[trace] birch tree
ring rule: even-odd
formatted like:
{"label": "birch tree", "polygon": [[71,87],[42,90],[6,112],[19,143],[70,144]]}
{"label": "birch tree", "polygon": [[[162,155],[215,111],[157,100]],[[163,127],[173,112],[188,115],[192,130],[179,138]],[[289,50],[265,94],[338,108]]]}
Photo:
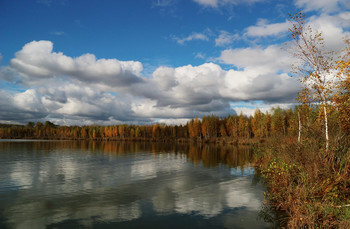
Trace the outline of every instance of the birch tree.
{"label": "birch tree", "polygon": [[324,115],[324,132],[326,143],[326,149],[330,148],[329,147],[328,123],[327,110],[327,103],[330,99],[332,82],[330,79],[335,67],[333,59],[333,55],[334,53],[326,51],[323,38],[321,33],[313,30],[310,26],[305,24],[305,15],[303,13],[299,13],[290,16],[290,20],[293,26],[289,29],[291,38],[295,45],[292,50],[293,55],[300,61],[294,65],[293,64],[294,73],[299,76],[304,88],[311,90],[313,94],[311,98],[315,99],[315,102],[319,103],[322,107]]}

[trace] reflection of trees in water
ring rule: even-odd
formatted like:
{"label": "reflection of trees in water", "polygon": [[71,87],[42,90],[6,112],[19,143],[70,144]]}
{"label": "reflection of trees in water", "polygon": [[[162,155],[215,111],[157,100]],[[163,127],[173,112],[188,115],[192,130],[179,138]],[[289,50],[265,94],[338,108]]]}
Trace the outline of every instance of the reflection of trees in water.
{"label": "reflection of trees in water", "polygon": [[[6,223],[14,228],[49,228],[69,226],[90,228],[102,222],[110,223],[149,220],[149,216],[153,211],[161,215],[169,215],[173,214],[190,217],[194,214],[201,217],[208,218],[219,216],[231,220],[227,225],[242,225],[241,219],[251,222],[252,226],[248,223],[246,228],[254,228],[256,222],[252,220],[254,212],[258,211],[263,198],[261,186],[253,187],[251,177],[247,176],[232,176],[230,168],[247,168],[252,159],[249,148],[239,148],[232,146],[219,146],[207,144],[175,144],[135,142],[61,141],[36,141],[31,142],[0,142],[0,156],[10,157],[13,151],[21,152],[19,161],[13,165],[9,164],[5,171],[10,171],[7,179],[20,188],[16,194],[5,197],[7,205],[0,204],[0,212]],[[222,165],[226,166],[211,169],[202,168]],[[43,196],[36,190],[45,190]],[[238,219],[235,214],[241,215]],[[191,163],[199,165],[194,167]]]}
{"label": "reflection of trees in water", "polygon": [[188,152],[188,157],[190,161],[197,165],[201,163],[206,167],[214,167],[220,164],[225,164],[231,167],[236,168],[238,167],[243,168],[248,165],[252,160],[253,155],[250,148],[248,147],[223,146],[219,146],[207,144],[202,145],[190,145]]}
{"label": "reflection of trees in water", "polygon": [[253,155],[249,146],[232,146],[230,145],[224,146],[212,144],[175,144],[152,142],[154,143],[144,142],[131,142],[109,141],[28,141],[23,142],[17,141],[12,142],[0,142],[0,150],[9,152],[15,149],[20,151],[21,147],[26,148],[26,152],[41,153],[48,153],[54,151],[58,151],[64,153],[65,151],[80,150],[86,153],[102,153],[111,156],[119,156],[132,154],[152,152],[155,155],[165,153],[186,154],[188,159],[192,162],[197,165],[201,163],[206,167],[214,167],[220,164],[225,164],[233,168],[243,168],[250,165]]}

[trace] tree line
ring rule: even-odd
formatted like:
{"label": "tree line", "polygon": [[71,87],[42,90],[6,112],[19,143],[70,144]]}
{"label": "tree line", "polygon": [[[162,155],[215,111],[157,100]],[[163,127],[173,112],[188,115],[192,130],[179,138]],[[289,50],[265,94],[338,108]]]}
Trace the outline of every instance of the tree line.
{"label": "tree line", "polygon": [[[254,115],[246,116],[241,113],[240,115],[230,115],[226,117],[218,117],[214,115],[205,116],[201,118],[194,118],[184,125],[167,125],[163,124],[141,125],[129,125],[125,124],[105,126],[92,125],[88,126],[58,126],[49,121],[44,123],[38,122],[30,122],[26,125],[20,125],[0,124],[0,138],[17,139],[60,139],[83,140],[151,140],[155,141],[162,140],[176,140],[180,139],[184,140],[211,141],[219,139],[246,140],[255,138],[260,139],[284,136],[297,137],[301,125],[303,132],[318,134],[325,128],[323,110],[318,106],[296,106],[298,107],[288,109],[274,108],[266,112],[256,109]],[[338,109],[334,106],[329,106],[328,113],[328,119],[329,131],[335,136],[339,131],[342,123],[339,120],[339,114]]]}

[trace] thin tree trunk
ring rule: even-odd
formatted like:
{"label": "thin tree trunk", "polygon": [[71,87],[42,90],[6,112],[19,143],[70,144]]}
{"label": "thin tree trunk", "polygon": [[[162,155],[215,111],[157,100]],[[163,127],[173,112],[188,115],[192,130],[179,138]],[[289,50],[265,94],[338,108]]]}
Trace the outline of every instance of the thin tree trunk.
{"label": "thin tree trunk", "polygon": [[299,127],[298,134],[298,143],[300,143],[301,139],[301,128],[302,130],[301,122],[300,113],[298,110],[298,123]]}
{"label": "thin tree trunk", "polygon": [[324,108],[323,106],[324,110],[324,114],[325,126],[325,131],[326,145],[326,149],[327,151],[329,147],[329,143],[328,128],[328,119],[327,114],[326,105],[324,102]]}
{"label": "thin tree trunk", "polygon": [[319,91],[318,91],[322,100],[323,104],[324,117],[325,127],[325,133],[326,145],[326,149],[327,151],[329,147],[329,143],[328,126],[328,118],[327,111],[326,107],[327,103],[325,95]]}

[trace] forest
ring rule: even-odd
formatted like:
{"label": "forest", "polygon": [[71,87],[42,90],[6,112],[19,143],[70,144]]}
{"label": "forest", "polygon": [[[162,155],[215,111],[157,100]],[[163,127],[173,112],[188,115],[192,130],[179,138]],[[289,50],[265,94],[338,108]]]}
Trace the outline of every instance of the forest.
{"label": "forest", "polygon": [[[231,143],[248,143],[250,139],[255,139],[259,141],[272,137],[297,137],[300,123],[302,133],[313,132],[314,134],[321,133],[324,128],[323,123],[323,110],[318,106],[313,107],[307,106],[299,106],[292,109],[282,109],[278,107],[264,113],[257,108],[253,116],[237,115],[233,115],[222,118],[213,115],[200,118],[195,118],[184,125],[167,125],[163,124],[141,125],[130,125],[124,124],[120,125],[102,126],[95,125],[85,126],[58,126],[49,121],[44,123],[38,122],[30,122],[26,125],[18,125],[0,124],[0,138],[7,139],[51,139],[74,140],[125,140],[168,141],[196,141],[213,142],[217,141]],[[341,123],[339,121],[337,109],[333,106],[329,106],[328,112],[330,135],[335,136],[340,133]]]}

